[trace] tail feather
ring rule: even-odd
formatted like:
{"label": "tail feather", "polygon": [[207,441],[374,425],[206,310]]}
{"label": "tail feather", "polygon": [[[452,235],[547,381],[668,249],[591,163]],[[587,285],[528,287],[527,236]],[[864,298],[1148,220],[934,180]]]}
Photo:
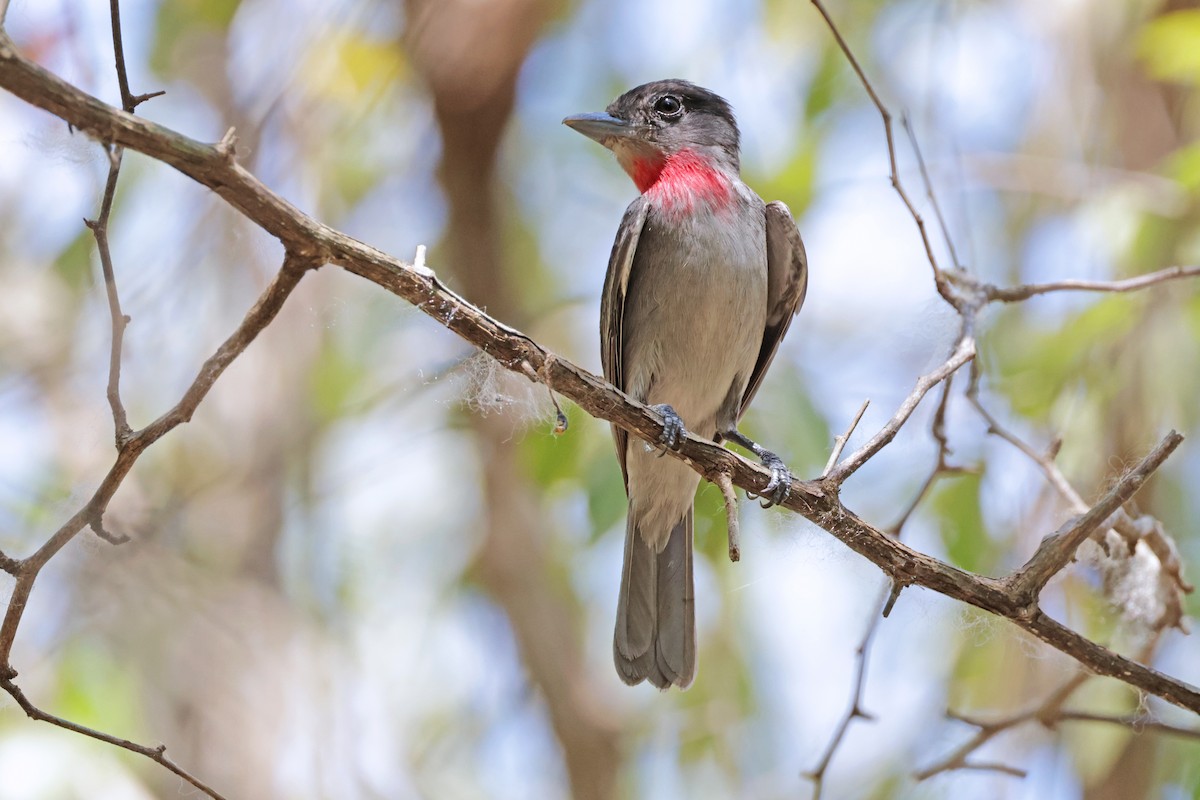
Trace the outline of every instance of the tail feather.
{"label": "tail feather", "polygon": [[631,685],[647,680],[663,690],[673,684],[686,688],[692,681],[696,667],[693,569],[693,513],[691,508],[673,528],[661,552],[654,552],[640,533],[632,514],[627,523],[624,563],[614,639],[614,660],[621,679]]}

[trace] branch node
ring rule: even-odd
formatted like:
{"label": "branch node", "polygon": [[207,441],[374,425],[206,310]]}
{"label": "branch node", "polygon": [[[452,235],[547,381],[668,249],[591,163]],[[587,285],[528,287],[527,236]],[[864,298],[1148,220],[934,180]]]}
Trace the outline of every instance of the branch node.
{"label": "branch node", "polygon": [[869,398],[864,401],[855,415],[846,431],[842,435],[835,437],[834,445],[829,458],[820,478],[822,480],[828,477],[831,471],[836,464],[855,429],[861,420],[870,402]]}
{"label": "branch node", "polygon": [[103,524],[101,515],[98,514],[89,522],[89,526],[98,537],[111,544],[117,546],[125,544],[131,540],[129,536],[122,534],[115,534],[107,530]]}
{"label": "branch node", "polygon": [[159,90],[151,92],[133,96],[131,99],[129,111],[133,110],[143,103],[149,100],[166,94],[166,90]]}
{"label": "branch node", "polygon": [[908,581],[899,577],[894,577],[889,595],[882,609],[881,616],[885,618],[889,617],[891,612],[901,593],[908,585]]}
{"label": "branch node", "polygon": [[230,127],[219,142],[214,146],[217,152],[227,163],[233,163],[236,159],[236,153],[237,137],[235,127]]}

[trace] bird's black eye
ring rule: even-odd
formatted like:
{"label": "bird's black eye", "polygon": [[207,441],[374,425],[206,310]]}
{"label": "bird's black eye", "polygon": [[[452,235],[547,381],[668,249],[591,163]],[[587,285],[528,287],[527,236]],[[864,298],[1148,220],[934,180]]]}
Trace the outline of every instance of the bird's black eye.
{"label": "bird's black eye", "polygon": [[683,107],[679,98],[673,95],[664,95],[657,100],[654,105],[654,110],[660,117],[667,118],[674,118],[681,114]]}

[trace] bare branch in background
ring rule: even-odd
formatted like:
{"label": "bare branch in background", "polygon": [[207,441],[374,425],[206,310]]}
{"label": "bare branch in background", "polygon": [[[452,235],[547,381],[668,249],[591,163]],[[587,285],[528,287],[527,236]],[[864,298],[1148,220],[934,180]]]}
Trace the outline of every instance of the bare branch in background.
{"label": "bare branch in background", "polygon": [[[12,695],[30,717],[110,742],[145,755],[159,750],[128,743],[119,738],[97,733],[42,711],[26,699],[14,682],[17,674],[10,661],[12,646],[31,591],[42,568],[86,526],[100,520],[111,499],[143,452],[164,435],[188,420],[221,374],[274,318],[306,272],[318,265],[310,259],[289,255],[278,273],[235,331],[202,366],[196,378],[176,405],[145,428],[131,434],[120,449],[115,462],[89,501],[29,557],[14,562],[16,582],[0,628],[0,687]],[[157,757],[150,756],[182,776],[199,789],[210,791],[203,783]]]}
{"label": "bare branch in background", "polygon": [[908,420],[927,393],[934,387],[951,376],[960,368],[975,357],[976,348],[974,336],[965,327],[953,352],[940,366],[919,378],[913,390],[890,420],[870,440],[840,463],[829,474],[824,480],[835,486],[839,485],[888,444]]}
{"label": "bare branch in background", "polygon": [[0,688],[7,692],[27,714],[32,719],[45,722],[72,732],[86,736],[148,758],[156,762],[195,788],[205,793],[215,800],[225,800],[225,797],[192,774],[182,768],[166,755],[166,746],[161,744],[153,747],[143,745],[90,728],[42,711],[30,702],[19,687],[13,681],[16,673],[10,670],[6,673],[0,667]]}
{"label": "bare branch in background", "polygon": [[1013,728],[1033,720],[1047,719],[1059,713],[1060,708],[1090,676],[1082,672],[1077,672],[1037,707],[993,721],[982,721],[975,718],[949,712],[947,716],[977,728],[977,732],[967,741],[942,760],[915,773],[916,780],[923,780],[943,772],[964,769],[998,771],[1018,777],[1024,777],[1024,771],[1011,767],[988,762],[975,761],[970,758],[984,745],[997,736]]}
{"label": "bare branch in background", "polygon": [[1173,266],[1149,274],[1118,280],[1106,281],[1084,280],[1067,280],[1038,284],[1023,285],[1006,288],[986,286],[988,301],[1019,302],[1041,294],[1064,291],[1087,291],[1105,293],[1124,293],[1139,290],[1170,281],[1200,276],[1200,266]]}
{"label": "bare branch in background", "polygon": [[938,291],[946,301],[957,308],[957,300],[948,283],[945,274],[938,265],[924,219],[917,210],[902,183],[899,173],[893,132],[892,115],[881,99],[830,15],[820,0],[810,0],[826,22],[839,47],[856,74],[882,118],[887,144],[891,184],[904,203],[916,223],[926,255],[931,266]]}
{"label": "bare branch in background", "polygon": [[[940,296],[963,317],[955,354],[937,370],[923,377],[892,420],[869,442],[831,473],[834,456],[822,475],[836,486],[891,440],[930,388],[944,380],[941,398],[930,431],[939,448],[936,463],[914,499],[890,530],[896,537],[939,477],[964,471],[947,465],[948,445],[944,424],[953,375],[962,364],[949,368],[968,343],[971,349],[971,373],[966,397],[988,424],[990,432],[1004,437],[1034,461],[1080,517],[1068,523],[1060,535],[1047,538],[1026,567],[1006,580],[1028,599],[1030,614],[1047,621],[1037,607],[1038,593],[1052,576],[1064,568],[1090,534],[1105,544],[1103,523],[1110,521],[1127,542],[1130,557],[1141,540],[1159,560],[1166,585],[1160,593],[1166,609],[1153,624],[1156,639],[1166,625],[1185,629],[1182,595],[1193,590],[1184,578],[1178,552],[1158,521],[1148,517],[1136,525],[1120,507],[1182,440],[1174,431],[1136,469],[1126,475],[1094,508],[1087,505],[1053,463],[1059,442],[1043,455],[1000,425],[979,400],[979,364],[973,359],[975,318],[982,307],[993,302],[1015,302],[1047,292],[1073,290],[1128,292],[1176,279],[1200,275],[1200,267],[1175,267],[1127,280],[1109,281],[1069,281],[1002,288],[979,281],[962,268],[916,137],[907,116],[902,120],[918,165],[927,198],[934,211],[956,270],[947,274],[937,264],[924,221],[900,182],[890,113],[859,64],[831,16],[819,0],[812,0],[882,118],[888,151],[891,180],[918,228]],[[809,774],[814,783],[814,800],[821,794],[824,773],[858,711],[862,690],[861,683],[876,628],[888,614],[906,583],[895,576],[883,612],[869,623],[858,652],[858,676],[848,711],[838,724],[817,769]],[[951,759],[954,768],[998,771],[1023,778],[1025,771],[1005,765],[966,760],[968,755],[1004,728],[980,725],[979,734]],[[1073,685],[1056,704],[1060,705],[1074,690]],[[1150,647],[1141,660],[1148,661],[1154,649]]]}
{"label": "bare branch in background", "polygon": [[[820,800],[823,792],[825,775],[850,726],[856,718],[874,722],[874,717],[863,709],[863,697],[870,654],[870,647],[883,615],[879,613],[873,613],[870,621],[856,650],[856,663],[849,704],[836,727],[816,767],[802,774],[813,783],[812,800]],[[881,608],[886,601],[890,590],[885,590],[874,607]]]}

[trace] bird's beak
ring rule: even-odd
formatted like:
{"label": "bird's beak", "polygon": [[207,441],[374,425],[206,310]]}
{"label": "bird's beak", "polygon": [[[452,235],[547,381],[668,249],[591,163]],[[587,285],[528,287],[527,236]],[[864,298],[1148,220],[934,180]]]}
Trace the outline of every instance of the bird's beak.
{"label": "bird's beak", "polygon": [[637,128],[630,122],[613,116],[607,113],[588,113],[569,116],[563,120],[563,124],[605,146],[610,147],[616,140],[632,138],[636,136]]}

